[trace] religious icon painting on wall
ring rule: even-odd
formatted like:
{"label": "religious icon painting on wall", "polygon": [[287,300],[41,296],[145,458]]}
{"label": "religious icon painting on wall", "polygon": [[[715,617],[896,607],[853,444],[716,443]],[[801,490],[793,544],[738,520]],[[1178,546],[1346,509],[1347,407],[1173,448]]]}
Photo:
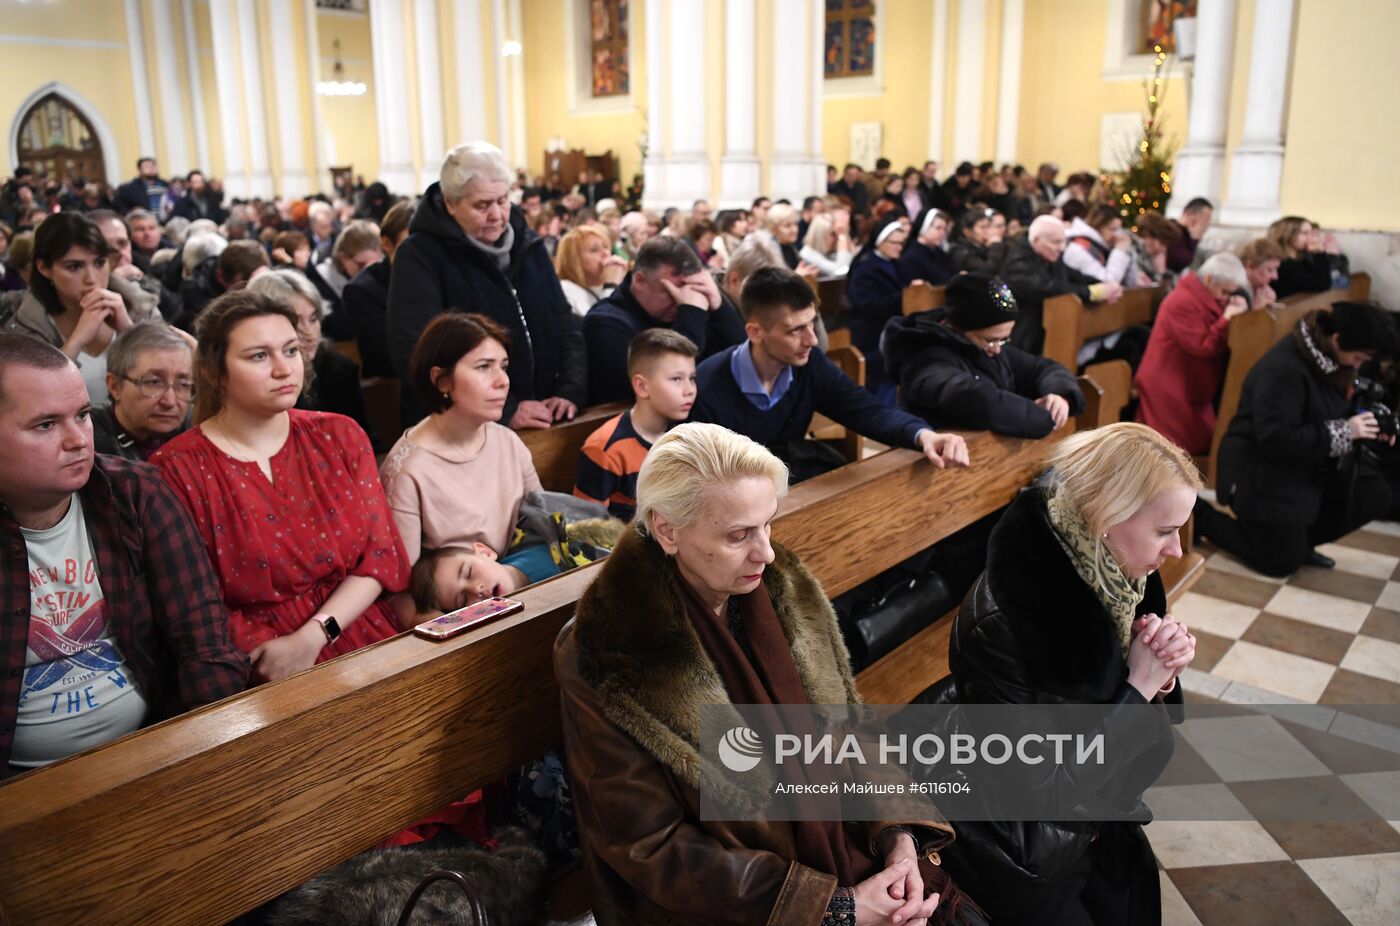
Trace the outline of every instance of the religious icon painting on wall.
{"label": "religious icon painting on wall", "polygon": [[875,4],[870,0],[825,0],[824,58],[824,74],[827,79],[871,75],[874,71],[876,33],[875,24]]}
{"label": "religious icon painting on wall", "polygon": [[1175,36],[1173,26],[1177,19],[1196,17],[1197,0],[1143,0],[1140,40],[1137,52],[1141,54],[1151,54],[1159,44],[1164,52],[1171,53],[1175,51]]}
{"label": "religious icon painting on wall", "polygon": [[598,97],[625,95],[629,92],[628,43],[629,38],[627,25],[629,0],[590,0],[591,77],[592,95]]}

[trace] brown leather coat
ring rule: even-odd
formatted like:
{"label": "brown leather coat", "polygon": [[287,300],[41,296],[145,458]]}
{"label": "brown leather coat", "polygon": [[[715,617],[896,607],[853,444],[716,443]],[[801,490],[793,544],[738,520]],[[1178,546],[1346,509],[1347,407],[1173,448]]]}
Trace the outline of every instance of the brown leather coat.
{"label": "brown leather coat", "polygon": [[[555,669],[562,692],[565,745],[575,810],[592,887],[593,911],[599,926],[667,924],[754,924],[817,926],[837,885],[834,877],[797,863],[793,825],[782,821],[718,822],[700,820],[699,784],[711,763],[700,752],[700,706],[730,703],[720,677],[685,615],[674,566],[655,542],[629,531],[605,564],[556,642]],[[765,572],[764,582],[792,648],[795,665],[812,704],[859,703],[848,655],[833,612],[819,585],[793,554],[774,543],[777,559]],[[936,849],[951,840],[952,828],[944,821],[904,822],[916,832],[922,850]],[[867,845],[894,821],[859,824],[858,840]]]}

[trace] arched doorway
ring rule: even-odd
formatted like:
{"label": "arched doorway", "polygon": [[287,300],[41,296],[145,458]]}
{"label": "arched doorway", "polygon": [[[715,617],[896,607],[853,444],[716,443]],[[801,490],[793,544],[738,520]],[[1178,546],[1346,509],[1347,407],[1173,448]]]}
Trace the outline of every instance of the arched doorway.
{"label": "arched doorway", "polygon": [[21,117],[17,143],[17,163],[47,176],[53,183],[79,177],[86,182],[104,183],[108,181],[102,145],[94,128],[85,116],[60,94],[51,92],[38,99]]}

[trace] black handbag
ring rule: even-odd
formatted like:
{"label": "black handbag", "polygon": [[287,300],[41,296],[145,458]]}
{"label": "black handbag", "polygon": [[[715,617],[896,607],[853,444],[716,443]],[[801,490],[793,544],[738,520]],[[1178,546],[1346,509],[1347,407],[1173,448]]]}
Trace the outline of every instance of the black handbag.
{"label": "black handbag", "polygon": [[409,926],[414,909],[427,888],[438,881],[448,880],[457,885],[464,894],[470,907],[472,919],[472,926],[489,926],[489,918],[476,892],[463,873],[442,869],[435,869],[422,879],[410,895],[397,921],[396,926]]}

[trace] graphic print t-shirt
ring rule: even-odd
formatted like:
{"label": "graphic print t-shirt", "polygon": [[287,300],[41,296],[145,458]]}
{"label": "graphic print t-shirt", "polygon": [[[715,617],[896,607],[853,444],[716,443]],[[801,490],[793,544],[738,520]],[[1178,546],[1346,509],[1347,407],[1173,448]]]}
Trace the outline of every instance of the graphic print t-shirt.
{"label": "graphic print t-shirt", "polygon": [[66,515],[52,528],[37,531],[23,530],[29,558],[31,601],[25,675],[21,690],[16,728],[9,763],[19,767],[37,767],[114,739],[140,727],[146,711],[146,704],[109,630],[106,605],[80,500],[75,494]]}

